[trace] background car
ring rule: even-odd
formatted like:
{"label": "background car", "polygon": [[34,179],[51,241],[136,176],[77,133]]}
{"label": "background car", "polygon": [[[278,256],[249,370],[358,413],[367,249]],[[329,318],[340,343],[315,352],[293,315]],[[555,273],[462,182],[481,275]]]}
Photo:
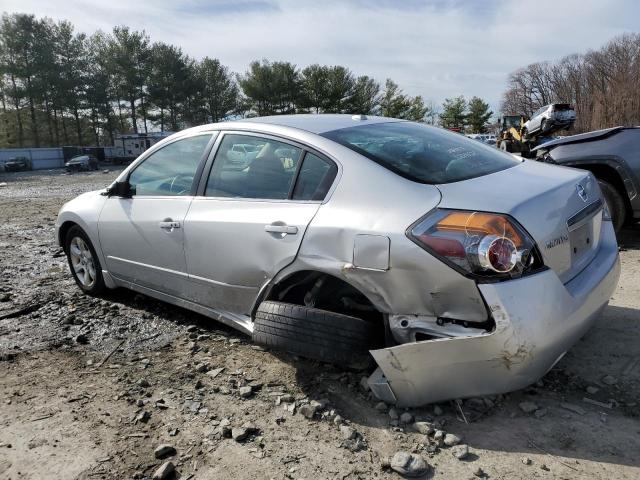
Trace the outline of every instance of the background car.
{"label": "background car", "polygon": [[548,132],[552,127],[565,128],[570,128],[576,120],[576,115],[575,111],[569,104],[561,103],[546,105],[537,110],[524,125],[527,134],[539,132],[544,133]]}
{"label": "background car", "polygon": [[235,144],[227,153],[229,164],[234,166],[236,169],[241,170],[247,167],[259,152],[262,145],[246,144]]}
{"label": "background car", "polygon": [[640,220],[640,154],[640,127],[626,128],[622,126],[608,129],[559,138],[543,144],[534,149],[538,154],[537,160],[545,162],[589,170],[596,177],[617,231],[627,222]]}
{"label": "background car", "polygon": [[15,171],[25,171],[32,170],[32,166],[30,158],[25,157],[15,157],[5,162],[4,167],[6,172]]}
{"label": "background car", "polygon": [[67,162],[65,163],[65,167],[68,172],[77,171],[84,171],[97,170],[99,167],[99,163],[98,159],[94,156],[89,154],[79,155],[72,158]]}
{"label": "background car", "polygon": [[479,134],[470,134],[466,135],[467,137],[481,142],[487,144],[491,145],[495,145],[497,138],[495,134],[487,133],[481,133]]}

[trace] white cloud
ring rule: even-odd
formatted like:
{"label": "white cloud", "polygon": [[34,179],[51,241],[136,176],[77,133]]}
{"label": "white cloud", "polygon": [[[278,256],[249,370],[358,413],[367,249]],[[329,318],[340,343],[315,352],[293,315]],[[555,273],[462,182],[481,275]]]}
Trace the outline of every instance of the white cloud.
{"label": "white cloud", "polygon": [[66,1],[4,0],[2,8],[8,12],[26,12],[58,19],[69,19],[79,30],[89,33],[97,29],[110,30],[114,25],[125,24],[134,29],[145,29],[154,41],[164,41],[181,46],[186,53],[197,58],[205,56],[217,57],[234,71],[243,72],[252,59],[290,60],[300,66],[317,63],[346,65],[358,74],[368,74],[382,81],[387,77],[394,78],[409,94],[418,94],[440,103],[444,98],[461,94],[482,96],[497,108],[509,72],[533,62],[558,59],[565,55],[598,48],[611,38],[624,32],[640,30],[640,3],[634,0],[601,2],[578,0],[539,0],[535,2],[441,0],[429,2],[414,0],[397,4],[391,1],[285,0],[222,1],[190,0],[183,2],[163,0],[112,0]]}

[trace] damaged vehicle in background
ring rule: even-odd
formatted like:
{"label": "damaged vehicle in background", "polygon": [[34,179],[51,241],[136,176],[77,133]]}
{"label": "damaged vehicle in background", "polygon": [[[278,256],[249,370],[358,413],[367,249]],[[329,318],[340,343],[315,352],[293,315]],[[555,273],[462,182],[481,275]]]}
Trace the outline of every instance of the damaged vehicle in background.
{"label": "damaged vehicle in background", "polygon": [[98,170],[99,166],[99,162],[97,158],[93,155],[87,154],[82,154],[84,155],[79,155],[72,158],[64,164],[67,172],[82,171],[87,171]]}
{"label": "damaged vehicle in background", "polygon": [[561,138],[540,145],[533,150],[537,152],[537,160],[548,163],[584,169],[589,171],[596,177],[617,232],[626,223],[640,220],[640,148],[640,127],[615,127]]}
{"label": "damaged vehicle in background", "polygon": [[[196,311],[247,333],[259,344],[322,361],[346,364],[371,354],[377,364],[368,381],[375,395],[387,402],[409,407],[448,399],[501,393],[523,388],[543,376],[588,329],[606,306],[619,278],[618,250],[612,225],[592,173],[523,160],[446,130],[406,121],[360,115],[292,115],[206,125],[175,134],[147,150],[106,189],[81,195],[63,206],[56,222],[56,234],[78,286],[92,296],[107,288],[124,287]],[[244,169],[237,169],[237,147],[257,152]]]}
{"label": "damaged vehicle in background", "polygon": [[525,132],[525,136],[535,133],[543,134],[548,132],[552,129],[567,129],[572,126],[576,119],[576,111],[568,104],[560,103],[545,105],[532,114],[531,118],[523,125]]}

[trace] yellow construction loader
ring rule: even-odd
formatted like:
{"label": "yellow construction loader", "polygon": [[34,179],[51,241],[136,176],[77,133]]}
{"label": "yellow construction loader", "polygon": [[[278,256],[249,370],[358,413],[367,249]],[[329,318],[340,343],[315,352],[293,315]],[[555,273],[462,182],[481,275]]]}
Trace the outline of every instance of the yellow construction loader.
{"label": "yellow construction loader", "polygon": [[497,134],[496,146],[504,151],[512,153],[521,153],[521,157],[528,158],[533,148],[537,145],[537,137],[531,138],[526,135],[526,131],[524,125],[528,118],[521,115],[505,115],[499,119],[499,131]]}

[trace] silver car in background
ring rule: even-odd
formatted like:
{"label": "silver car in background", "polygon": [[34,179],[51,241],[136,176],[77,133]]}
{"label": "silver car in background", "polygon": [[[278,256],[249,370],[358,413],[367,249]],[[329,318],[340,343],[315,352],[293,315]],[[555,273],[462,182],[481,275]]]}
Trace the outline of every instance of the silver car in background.
{"label": "silver car in background", "polygon": [[554,103],[556,104],[545,105],[532,114],[531,118],[524,125],[527,134],[539,133],[543,134],[548,132],[552,129],[556,130],[561,129],[567,129],[572,126],[576,119],[576,112],[569,104],[561,103]]}
{"label": "silver car in background", "polygon": [[[64,205],[56,221],[56,232],[79,288],[94,295],[104,288],[125,287],[201,313],[249,334],[257,343],[323,361],[345,363],[371,354],[377,365],[368,383],[380,400],[408,407],[447,399],[501,393],[525,387],[545,374],[589,328],[607,304],[619,278],[618,250],[612,225],[594,177],[588,172],[519,159],[460,135],[420,124],[386,118],[342,115],[294,115],[206,125],[175,134],[147,150],[106,189],[86,193]],[[256,153],[246,167],[238,169],[237,146]]]}

